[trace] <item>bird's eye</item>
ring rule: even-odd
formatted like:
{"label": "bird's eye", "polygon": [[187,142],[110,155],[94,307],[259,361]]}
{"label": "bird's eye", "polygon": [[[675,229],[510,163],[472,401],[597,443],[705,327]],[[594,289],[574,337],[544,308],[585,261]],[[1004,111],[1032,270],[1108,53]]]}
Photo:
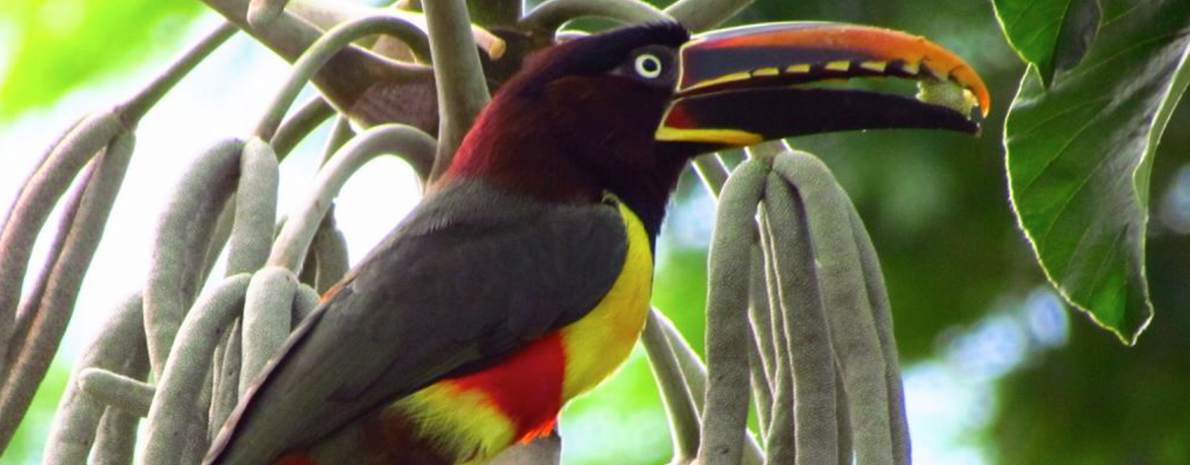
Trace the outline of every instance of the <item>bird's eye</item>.
{"label": "bird's eye", "polygon": [[654,79],[661,75],[663,71],[662,60],[653,54],[645,53],[636,57],[635,62],[635,72],[642,77],[649,79]]}

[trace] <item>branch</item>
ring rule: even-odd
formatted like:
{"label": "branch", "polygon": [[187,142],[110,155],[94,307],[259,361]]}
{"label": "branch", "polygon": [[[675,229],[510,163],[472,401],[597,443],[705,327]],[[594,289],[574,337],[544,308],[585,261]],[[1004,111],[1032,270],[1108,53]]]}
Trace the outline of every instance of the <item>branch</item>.
{"label": "branch", "polygon": [[[768,436],[774,414],[785,414],[784,407],[773,408],[778,389],[777,364],[773,327],[773,319],[766,280],[767,266],[764,253],[764,248],[760,245],[753,245],[751,252],[749,283],[749,317],[752,340],[756,343],[751,345],[749,363],[760,436],[765,438],[765,444],[771,450],[772,446]],[[761,218],[758,224],[763,231],[767,226],[762,214],[758,214]],[[761,233],[761,242],[766,238]],[[791,406],[787,411],[792,412]]]}
{"label": "branch", "polygon": [[121,132],[115,136],[95,162],[94,173],[87,181],[73,219],[67,227],[69,231],[60,254],[55,259],[28,330],[28,336],[7,355],[13,360],[6,374],[8,380],[0,391],[0,411],[5,414],[0,420],[0,450],[7,444],[16,426],[27,410],[39,385],[43,380],[68,324],[84,277],[101,239],[113,204],[121,186],[131,158],[135,137],[131,132]]}
{"label": "branch", "polygon": [[242,361],[239,374],[239,386],[238,391],[241,397],[256,380],[263,370],[269,359],[278,354],[290,333],[292,310],[297,282],[296,276],[288,269],[275,267],[266,267],[253,275],[246,293],[244,309],[242,336]]}
{"label": "branch", "polygon": [[292,327],[294,328],[320,304],[320,297],[318,292],[310,286],[299,283],[294,299],[292,313]]}
{"label": "branch", "polygon": [[275,243],[268,264],[287,268],[297,273],[304,262],[307,251],[320,223],[340,189],[357,169],[376,156],[387,153],[401,154],[422,176],[428,166],[427,159],[434,149],[434,141],[426,134],[412,127],[401,125],[383,125],[369,129],[340,149],[319,173],[308,199],[287,221]]}
{"label": "branch", "polygon": [[204,262],[207,257],[208,242],[226,201],[234,189],[243,142],[234,139],[218,142],[199,157],[183,176],[158,224],[155,235],[152,260],[144,295],[145,303],[144,315],[151,366],[155,378],[160,379],[176,335],[187,309],[193,301],[206,268]]}
{"label": "branch", "polygon": [[239,386],[241,375],[241,365],[243,356],[242,345],[243,338],[242,319],[236,319],[225,333],[212,358],[214,376],[212,398],[208,415],[207,439],[211,440],[216,436],[239,401]]}
{"label": "branch", "polygon": [[[55,145],[25,184],[10,210],[0,235],[0,373],[6,373],[11,342],[15,315],[34,242],[58,199],[68,188],[75,177],[86,163],[121,131],[122,127],[116,114],[111,110],[95,114],[83,120]],[[0,450],[7,444],[9,436],[7,428],[0,424]],[[4,410],[6,418],[10,410]]]}
{"label": "branch", "polygon": [[490,99],[475,43],[470,33],[471,22],[463,0],[435,0],[423,4],[430,34],[439,113],[438,147],[429,179],[431,183],[442,175],[450,165],[456,149],[480,112]]}
{"label": "branch", "polygon": [[665,21],[675,21],[669,15],[646,3],[636,0],[551,0],[540,5],[524,16],[517,24],[518,29],[547,32],[551,35],[567,22],[584,17],[597,17],[611,19],[627,24],[636,24]]}
{"label": "branch", "polygon": [[238,187],[236,191],[234,220],[230,238],[227,269],[227,275],[256,271],[265,264],[272,244],[277,202],[277,192],[279,180],[278,161],[271,147],[259,138],[251,138],[241,150]]}
{"label": "branch", "polygon": [[904,400],[904,394],[893,328],[893,322],[889,300],[879,260],[868,233],[855,208],[849,209],[851,224],[855,237],[873,316],[887,368],[885,376],[888,391],[889,413],[894,458],[897,465],[907,465],[911,462],[910,439]]}
{"label": "branch", "polygon": [[674,454],[673,463],[684,464],[690,462],[697,454],[700,437],[700,419],[695,407],[691,391],[679,366],[675,354],[663,329],[659,312],[651,308],[643,331],[641,341],[647,352],[649,361],[670,421],[670,427],[674,440]]}
{"label": "branch", "polygon": [[730,172],[724,164],[722,158],[715,153],[700,156],[694,159],[692,165],[696,173],[702,181],[704,186],[708,191],[713,199],[718,200],[721,191],[729,176]]}
{"label": "branch", "polygon": [[239,30],[231,23],[223,23],[219,26],[182,55],[148,85],[127,101],[116,107],[115,111],[125,126],[129,128],[135,127],[142,117],[170,90],[212,52]]}
{"label": "branch", "polygon": [[155,391],[154,387],[146,383],[123,375],[99,368],[86,368],[80,374],[78,381],[82,390],[87,394],[107,405],[142,418],[147,417]]}
{"label": "branch", "polygon": [[342,232],[337,228],[333,212],[328,212],[321,223],[314,237],[311,248],[316,258],[317,268],[314,283],[314,289],[319,293],[324,293],[340,280],[350,269],[346,239]]}
{"label": "branch", "polygon": [[[780,453],[786,461],[795,450],[798,465],[840,463],[838,429],[846,425],[836,425],[836,401],[844,394],[835,390],[835,360],[826,313],[843,310],[832,307],[825,308],[819,290],[820,282],[825,278],[818,275],[812,239],[809,232],[803,204],[794,194],[794,189],[774,172],[766,182],[765,211],[768,258],[773,271],[768,285],[778,294],[774,319],[782,324],[776,328],[788,341],[777,355],[793,384],[778,390],[787,390],[791,401],[797,399],[788,415],[775,419],[770,441],[766,441],[773,453]],[[793,421],[786,432],[780,430],[782,421]],[[802,185],[798,183],[796,189],[801,193]],[[791,446],[787,451],[781,448]]]}
{"label": "branch", "polygon": [[796,187],[802,197],[815,258],[819,267],[822,296],[830,329],[830,337],[841,373],[858,463],[894,463],[886,373],[887,368],[868,298],[866,286],[848,211],[853,208],[822,162],[807,154],[797,153],[792,155],[776,157],[773,170]]}
{"label": "branch", "polygon": [[210,367],[211,356],[218,341],[219,330],[231,322],[242,307],[250,279],[249,274],[241,274],[225,279],[209,292],[203,294],[186,317],[178,333],[177,340],[158,384],[157,393],[151,405],[145,446],[141,458],[141,465],[169,465],[198,462],[206,444],[207,422],[196,418],[195,406],[203,389],[205,376]]}
{"label": "branch", "polygon": [[78,382],[83,371],[93,367],[116,371],[124,361],[135,359],[146,350],[142,320],[142,308],[140,295],[135,295],[126,299],[116,310],[76,363],[65,391],[60,399],[45,445],[42,463],[46,465],[74,465],[86,463],[88,455],[95,441],[96,429],[105,408],[98,401],[83,393]]}
{"label": "branch", "polygon": [[377,15],[354,20],[335,27],[319,38],[310,47],[295,63],[293,71],[258,124],[254,134],[263,139],[272,139],[286,112],[304,86],[323,65],[353,41],[365,36],[384,33],[395,35],[408,43],[422,37],[420,29],[404,20],[390,15]]}
{"label": "branch", "polygon": [[726,21],[755,0],[678,0],[663,11],[693,31],[699,32],[711,29]]}
{"label": "branch", "polygon": [[283,122],[275,134],[269,141],[277,156],[278,160],[284,160],[296,145],[327,119],[334,115],[335,111],[322,96],[316,96],[307,101],[289,118]]}
{"label": "branch", "polygon": [[251,0],[248,7],[246,18],[249,24],[256,28],[266,27],[282,13],[289,0]]}
{"label": "branch", "polygon": [[721,204],[716,216],[716,224],[708,260],[708,301],[706,338],[709,375],[701,443],[698,455],[699,463],[709,465],[739,465],[746,431],[749,397],[749,375],[746,345],[748,341],[747,319],[743,317],[748,296],[748,280],[738,278],[748,276],[750,238],[755,238],[755,207],[762,195],[766,168],[763,164],[750,160],[742,164],[724,186]]}

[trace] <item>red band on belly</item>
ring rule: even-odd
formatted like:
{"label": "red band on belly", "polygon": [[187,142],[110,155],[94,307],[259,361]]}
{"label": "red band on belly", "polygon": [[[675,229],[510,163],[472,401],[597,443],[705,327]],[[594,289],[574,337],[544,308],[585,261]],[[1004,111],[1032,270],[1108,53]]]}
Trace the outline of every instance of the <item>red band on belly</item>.
{"label": "red band on belly", "polygon": [[480,390],[486,394],[494,406],[507,416],[516,426],[516,440],[526,441],[538,436],[546,435],[552,430],[561,406],[561,395],[565,369],[565,354],[560,333],[555,331],[546,335],[492,367],[476,373],[446,381],[460,390]]}

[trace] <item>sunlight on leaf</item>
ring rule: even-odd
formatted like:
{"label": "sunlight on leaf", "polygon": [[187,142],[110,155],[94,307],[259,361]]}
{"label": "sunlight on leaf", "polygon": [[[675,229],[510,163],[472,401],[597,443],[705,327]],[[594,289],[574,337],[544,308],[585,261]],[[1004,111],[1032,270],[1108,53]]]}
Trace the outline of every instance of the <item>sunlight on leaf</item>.
{"label": "sunlight on leaf", "polygon": [[1190,2],[1170,0],[1133,5],[1131,0],[1105,0],[1104,11],[1120,13],[1106,18],[1097,39],[1079,66],[1057,76],[1049,90],[1044,90],[1035,67],[1026,76],[1008,117],[1005,136],[1012,200],[1022,227],[1028,236],[1048,277],[1068,300],[1131,345],[1148,324],[1153,313],[1144,266],[1150,160],[1169,116],[1186,85],[1184,54],[1190,35]]}
{"label": "sunlight on leaf", "polygon": [[1073,68],[1081,60],[1095,36],[1101,14],[1099,4],[1096,0],[994,0],[993,4],[999,20],[1007,38],[1023,59],[1037,67],[1046,86],[1051,84],[1056,71]]}

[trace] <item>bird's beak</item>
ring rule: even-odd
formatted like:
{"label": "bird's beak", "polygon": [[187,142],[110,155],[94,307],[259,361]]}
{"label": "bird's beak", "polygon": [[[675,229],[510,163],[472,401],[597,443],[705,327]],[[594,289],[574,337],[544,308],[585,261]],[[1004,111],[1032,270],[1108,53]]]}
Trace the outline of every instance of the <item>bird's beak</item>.
{"label": "bird's beak", "polygon": [[[975,118],[988,114],[989,94],[980,77],[956,55],[924,38],[892,30],[846,24],[815,22],[789,22],[757,25],[709,32],[695,36],[680,49],[681,72],[674,98],[657,131],[656,139],[682,148],[681,152],[702,152],[798,135],[838,131],[891,128],[935,128],[977,133],[980,127]],[[914,97],[823,84],[859,77],[890,77],[917,80],[922,90]]]}

